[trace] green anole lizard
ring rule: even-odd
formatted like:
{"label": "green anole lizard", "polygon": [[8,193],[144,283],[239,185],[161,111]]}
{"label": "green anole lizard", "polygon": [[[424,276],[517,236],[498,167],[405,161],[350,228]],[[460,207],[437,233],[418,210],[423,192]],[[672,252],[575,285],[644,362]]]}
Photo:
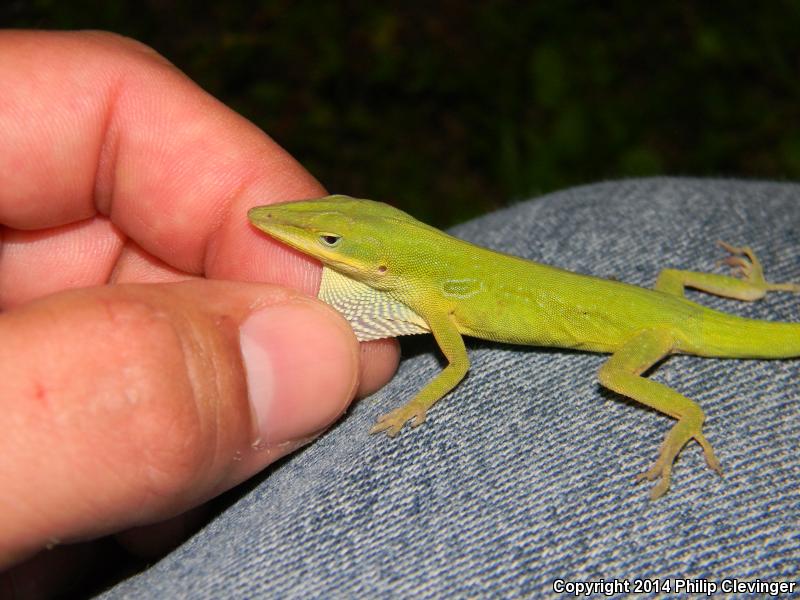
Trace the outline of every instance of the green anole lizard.
{"label": "green anole lizard", "polygon": [[337,308],[351,324],[359,341],[431,332],[449,364],[408,403],[380,417],[371,432],[385,431],[394,437],[409,420],[416,426],[423,422],[429,408],[462,381],[470,366],[462,335],[500,342],[567,348],[611,354],[598,373],[601,385],[677,419],[665,438],[656,462],[639,479],[657,480],[650,497],[660,498],[669,488],[673,462],[690,438],[701,444],[708,467],[721,474],[720,464],[702,431],[705,415],[697,403],[666,386],[641,375],[668,354],[686,354],[709,357],[780,358],[800,356],[800,324],[778,323],[747,319],[715,311],[684,298],[685,286],[730,298],[753,301],[773,290],[800,292],[800,285],[767,283],[753,250],[721,244],[731,255],[724,261],[738,271],[739,277],[667,269],[660,272],[654,290],[563,270],[475,246],[436,229],[387,204],[339,195],[313,200],[281,203],[252,208],[247,215],[256,228],[324,263],[319,298]]}

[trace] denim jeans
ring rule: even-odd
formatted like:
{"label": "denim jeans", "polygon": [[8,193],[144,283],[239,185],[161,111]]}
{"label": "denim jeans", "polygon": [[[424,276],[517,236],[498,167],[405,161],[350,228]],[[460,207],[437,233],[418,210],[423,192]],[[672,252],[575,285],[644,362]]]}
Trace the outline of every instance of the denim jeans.
{"label": "denim jeans", "polygon": [[[367,433],[378,416],[400,405],[443,367],[433,340],[428,336],[413,339],[413,352],[389,386],[359,403],[319,440],[281,463],[255,488],[163,560],[105,593],[104,598],[184,598],[515,597],[570,595],[568,582],[604,582],[646,592],[669,578],[670,586],[738,581],[800,580],[800,360],[729,360],[674,356],[649,375],[697,401],[707,413],[705,432],[724,468],[724,479],[707,469],[699,445],[689,442],[676,462],[671,490],[657,502],[647,499],[651,483],[635,483],[634,476],[650,466],[673,419],[602,389],[596,377],[604,355],[468,341],[472,367],[467,379],[430,411],[426,424],[392,438]],[[725,272],[714,263],[725,254],[715,240],[754,247],[769,280],[800,281],[800,189],[799,185],[719,180],[656,178],[596,184],[556,193],[493,213],[455,228],[453,234],[487,247],[580,272],[651,287],[662,268]],[[800,321],[800,296],[773,292],[760,302],[744,303],[689,291],[689,298],[730,313],[771,320]]]}

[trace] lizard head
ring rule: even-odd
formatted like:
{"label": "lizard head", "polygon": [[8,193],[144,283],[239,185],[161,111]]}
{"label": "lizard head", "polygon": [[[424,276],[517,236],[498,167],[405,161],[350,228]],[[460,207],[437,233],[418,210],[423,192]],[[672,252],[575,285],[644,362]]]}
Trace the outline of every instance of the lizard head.
{"label": "lizard head", "polygon": [[333,195],[318,199],[286,202],[256,207],[249,210],[248,217],[253,225],[270,236],[318,260],[337,271],[378,288],[388,287],[392,272],[392,238],[398,234],[398,225],[415,221],[411,216],[387,204],[340,195]]}

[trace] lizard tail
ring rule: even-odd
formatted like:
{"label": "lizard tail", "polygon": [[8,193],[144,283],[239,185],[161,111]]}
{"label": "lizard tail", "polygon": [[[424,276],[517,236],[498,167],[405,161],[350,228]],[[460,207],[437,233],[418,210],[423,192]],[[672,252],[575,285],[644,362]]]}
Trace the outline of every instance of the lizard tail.
{"label": "lizard tail", "polygon": [[712,315],[708,315],[702,326],[702,333],[705,347],[701,355],[736,358],[788,358],[800,356],[800,323],[773,322],[743,318],[714,311]]}

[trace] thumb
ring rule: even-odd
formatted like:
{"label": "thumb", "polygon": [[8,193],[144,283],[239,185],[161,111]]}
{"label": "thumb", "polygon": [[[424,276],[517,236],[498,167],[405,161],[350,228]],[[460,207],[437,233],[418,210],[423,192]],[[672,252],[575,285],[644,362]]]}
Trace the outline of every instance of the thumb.
{"label": "thumb", "polygon": [[239,483],[323,430],[343,411],[354,394],[358,382],[359,346],[347,323],[328,306],[289,290],[263,284],[195,280],[183,283],[108,286],[58,293],[0,315],[0,396],[0,567],[7,566],[53,543],[90,538],[174,516]]}

